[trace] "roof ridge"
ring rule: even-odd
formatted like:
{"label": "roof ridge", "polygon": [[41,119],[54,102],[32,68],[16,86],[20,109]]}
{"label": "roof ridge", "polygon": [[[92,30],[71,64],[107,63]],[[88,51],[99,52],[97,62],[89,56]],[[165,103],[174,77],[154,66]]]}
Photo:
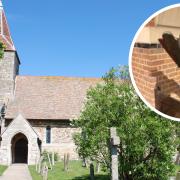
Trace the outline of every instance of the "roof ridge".
{"label": "roof ridge", "polygon": [[55,79],[59,79],[57,78],[62,79],[83,79],[81,80],[85,79],[83,80],[89,80],[87,79],[92,80],[100,80],[103,78],[99,77],[83,77],[69,76],[58,76],[44,75],[40,75],[36,76],[32,75],[17,75],[17,78],[27,78],[25,77],[29,78],[27,77],[32,78],[40,78]]}

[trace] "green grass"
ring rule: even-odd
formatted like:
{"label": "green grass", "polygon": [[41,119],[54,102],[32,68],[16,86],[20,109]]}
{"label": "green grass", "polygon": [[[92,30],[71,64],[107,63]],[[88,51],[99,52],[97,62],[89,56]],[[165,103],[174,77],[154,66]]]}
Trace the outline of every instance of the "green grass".
{"label": "green grass", "polygon": [[180,165],[175,165],[175,167],[174,172],[170,175],[172,176],[176,176],[177,174],[180,170]]}
{"label": "green grass", "polygon": [[29,166],[28,167],[33,180],[42,180],[42,177],[36,172],[35,167],[36,166],[31,165]]}
{"label": "green grass", "polygon": [[180,165],[176,165],[175,167],[176,171],[176,174],[179,170],[180,172]]}
{"label": "green grass", "polygon": [[[82,167],[82,163],[79,161],[71,161],[69,164],[69,169],[66,173],[63,169],[63,162],[56,163],[56,164],[53,168],[53,170],[50,170],[49,168],[48,176],[48,180],[88,180],[89,178],[89,169],[85,168]],[[42,177],[36,172],[35,167],[36,166],[29,166],[29,169],[32,176],[33,180],[42,180]],[[109,180],[108,175],[103,172],[100,173],[95,175],[96,176],[96,180]]]}
{"label": "green grass", "polygon": [[7,166],[0,165],[0,177],[7,168]]}

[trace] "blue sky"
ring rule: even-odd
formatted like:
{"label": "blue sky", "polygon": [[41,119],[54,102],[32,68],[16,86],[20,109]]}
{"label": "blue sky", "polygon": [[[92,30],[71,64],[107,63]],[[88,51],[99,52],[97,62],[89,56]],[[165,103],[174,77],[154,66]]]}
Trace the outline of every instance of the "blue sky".
{"label": "blue sky", "polygon": [[53,0],[49,1],[37,0],[32,0],[28,1],[20,0],[12,1],[4,0],[3,2],[9,24],[12,37],[21,61],[20,73],[24,75],[51,75],[70,76],[93,77],[100,77],[112,67],[115,67],[119,65],[128,64],[129,49],[133,38],[140,25],[151,15],[158,10],[166,6],[178,3],[178,1],[168,0],[158,0],[144,1],[140,0],[136,1],[104,0]]}

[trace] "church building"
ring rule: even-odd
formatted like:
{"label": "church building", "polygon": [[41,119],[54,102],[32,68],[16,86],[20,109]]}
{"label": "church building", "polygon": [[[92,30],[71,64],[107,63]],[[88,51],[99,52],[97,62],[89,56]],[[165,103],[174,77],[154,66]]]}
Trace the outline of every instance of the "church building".
{"label": "church building", "polygon": [[26,163],[29,165],[35,164],[41,153],[45,150],[58,153],[61,158],[63,157],[64,153],[70,152],[70,159],[78,159],[78,156],[75,145],[73,141],[73,134],[79,130],[70,126],[71,120],[78,117],[85,101],[87,90],[100,82],[100,79],[92,78],[80,78],[56,76],[23,76],[19,75],[19,67],[21,63],[12,39],[10,33],[4,10],[0,0],[0,40],[5,46],[4,56],[0,60],[0,135],[0,164],[7,165],[14,163]]}

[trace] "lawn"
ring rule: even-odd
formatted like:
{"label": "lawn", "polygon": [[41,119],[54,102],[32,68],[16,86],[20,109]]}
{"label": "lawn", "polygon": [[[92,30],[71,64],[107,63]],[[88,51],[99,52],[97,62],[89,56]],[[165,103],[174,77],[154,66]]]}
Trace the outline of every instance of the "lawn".
{"label": "lawn", "polygon": [[[63,162],[58,162],[53,168],[53,170],[49,170],[48,176],[48,180],[89,180],[89,169],[85,168],[82,167],[82,163],[79,161],[71,161],[69,167],[69,169],[66,173],[63,169]],[[29,166],[29,169],[31,173],[33,180],[42,180],[42,176],[37,173],[35,169],[35,166]],[[101,173],[95,175],[95,179],[98,180],[107,180],[111,179],[107,176],[107,174],[103,172],[99,172]],[[175,177],[178,171],[180,171],[180,166],[176,166],[176,170],[174,174]],[[0,167],[0,172],[1,170],[1,165]],[[6,170],[6,167],[5,168]]]}
{"label": "lawn", "polygon": [[[66,173],[63,169],[63,162],[58,162],[53,168],[53,170],[49,170],[48,176],[48,180],[88,180],[89,178],[89,169],[85,168],[82,167],[82,163],[79,161],[71,161],[69,165],[69,169]],[[42,177],[36,172],[35,167],[36,166],[29,166],[29,169],[32,176],[33,180],[42,180]],[[102,172],[98,173],[100,174],[96,174],[96,180],[109,180],[109,179],[106,173]]]}
{"label": "lawn", "polygon": [[180,171],[180,165],[176,165],[176,171]]}
{"label": "lawn", "polygon": [[0,165],[0,177],[7,168],[7,166]]}
{"label": "lawn", "polygon": [[175,170],[175,174],[178,174],[176,173],[180,171],[180,165],[176,165]]}

